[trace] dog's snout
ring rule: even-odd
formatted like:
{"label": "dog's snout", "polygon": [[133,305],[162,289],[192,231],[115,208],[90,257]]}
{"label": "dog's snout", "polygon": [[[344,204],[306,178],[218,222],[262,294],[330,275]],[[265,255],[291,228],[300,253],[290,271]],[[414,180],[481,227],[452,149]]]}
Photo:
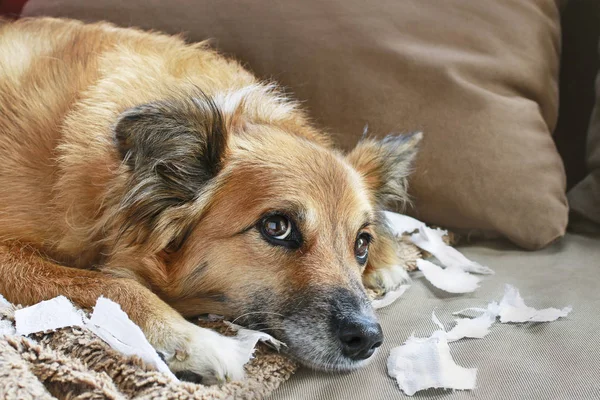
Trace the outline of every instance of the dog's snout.
{"label": "dog's snout", "polygon": [[354,319],[344,320],[340,321],[338,337],[342,346],[342,351],[344,355],[354,360],[361,360],[369,358],[383,342],[383,335],[381,327],[375,320],[368,318],[358,318]]}

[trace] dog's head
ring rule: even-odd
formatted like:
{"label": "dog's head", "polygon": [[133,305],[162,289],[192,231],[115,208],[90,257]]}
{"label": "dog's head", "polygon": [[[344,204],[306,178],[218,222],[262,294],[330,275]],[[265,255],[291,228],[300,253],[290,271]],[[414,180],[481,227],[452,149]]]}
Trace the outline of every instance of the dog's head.
{"label": "dog's head", "polygon": [[291,354],[314,368],[347,370],[361,365],[381,344],[383,337],[362,283],[365,271],[385,268],[395,261],[395,249],[379,214],[383,207],[406,200],[406,180],[420,135],[390,136],[380,141],[364,138],[350,154],[344,155],[324,145],[293,105],[277,98],[267,88],[257,87],[210,98],[204,95],[143,105],[123,113],[115,127],[116,143],[128,177],[119,210],[122,223],[119,235],[120,249],[114,257],[135,257],[144,261],[135,273],[186,317],[206,313],[223,314],[252,329],[263,330],[287,343]]}

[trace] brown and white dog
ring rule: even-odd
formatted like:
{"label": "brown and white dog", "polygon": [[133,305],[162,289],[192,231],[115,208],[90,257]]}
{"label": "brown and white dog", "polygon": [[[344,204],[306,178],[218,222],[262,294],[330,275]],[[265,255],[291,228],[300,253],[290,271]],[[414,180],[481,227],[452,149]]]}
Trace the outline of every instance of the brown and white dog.
{"label": "brown and white dog", "polygon": [[62,294],[87,309],[102,295],[117,301],[175,372],[202,376],[205,383],[243,377],[243,367],[237,342],[190,323],[184,318],[206,313],[224,314],[251,328],[267,331],[288,344],[290,354],[311,367],[329,370],[349,370],[364,364],[384,339],[365,292],[365,286],[383,294],[408,276],[397,260],[394,241],[379,216],[382,208],[406,200],[406,179],[421,135],[392,136],[380,141],[365,138],[348,155],[332,149],[328,136],[314,128],[296,104],[286,99],[274,85],[262,83],[234,61],[222,57],[202,44],[185,44],[181,38],[116,27],[106,23],[87,25],[74,21],[45,18],[0,23],[0,292],[10,301],[27,305]]}

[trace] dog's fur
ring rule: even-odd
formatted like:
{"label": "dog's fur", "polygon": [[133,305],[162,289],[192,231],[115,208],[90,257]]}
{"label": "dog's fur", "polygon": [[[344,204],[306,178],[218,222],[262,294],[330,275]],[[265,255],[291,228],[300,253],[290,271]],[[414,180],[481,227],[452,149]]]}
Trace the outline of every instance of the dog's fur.
{"label": "dog's fur", "polygon": [[[62,294],[84,307],[91,307],[100,294],[116,301],[141,328],[174,371],[188,371],[217,380],[242,377],[243,369],[237,342],[200,328],[182,318],[205,313],[221,314],[270,333],[288,343],[290,353],[311,366],[326,369],[350,369],[362,364],[342,357],[330,325],[332,315],[356,312],[373,316],[363,285],[383,293],[407,277],[396,259],[394,243],[378,216],[381,208],[406,200],[406,178],[421,134],[389,137],[381,141],[364,138],[347,156],[331,148],[328,136],[312,127],[298,106],[284,97],[274,85],[262,83],[236,63],[217,54],[204,44],[185,44],[181,38],[114,27],[106,23],[86,25],[79,22],[45,18],[0,24],[0,292],[10,301],[27,305]],[[296,251],[267,243],[255,226],[271,211],[290,216],[303,238]],[[353,253],[355,240],[362,230],[374,237],[366,266],[358,265]]]}

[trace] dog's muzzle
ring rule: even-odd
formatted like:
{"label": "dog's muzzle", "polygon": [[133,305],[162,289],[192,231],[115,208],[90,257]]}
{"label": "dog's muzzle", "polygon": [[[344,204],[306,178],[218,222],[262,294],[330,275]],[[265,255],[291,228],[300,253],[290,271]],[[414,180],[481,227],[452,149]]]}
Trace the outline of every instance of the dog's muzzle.
{"label": "dog's muzzle", "polygon": [[289,307],[281,309],[278,313],[286,315],[279,325],[283,327],[280,339],[287,343],[289,353],[305,365],[319,370],[338,371],[349,371],[363,366],[383,343],[383,333],[364,290],[356,283],[356,288],[330,287],[319,287],[304,291],[296,297],[292,297],[287,303]]}

